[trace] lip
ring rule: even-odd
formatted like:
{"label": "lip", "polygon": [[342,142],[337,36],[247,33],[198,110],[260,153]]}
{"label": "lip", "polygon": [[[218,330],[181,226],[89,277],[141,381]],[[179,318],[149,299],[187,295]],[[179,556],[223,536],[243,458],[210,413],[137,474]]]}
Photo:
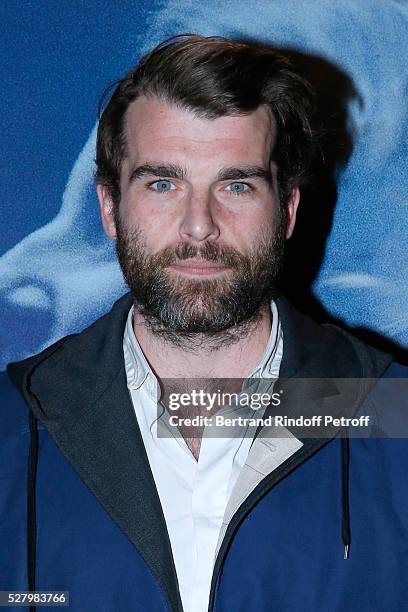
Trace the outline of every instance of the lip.
{"label": "lip", "polygon": [[222,265],[216,264],[212,262],[201,259],[191,259],[175,264],[171,265],[170,268],[179,272],[190,275],[197,276],[209,276],[222,273],[228,269],[227,267]]}

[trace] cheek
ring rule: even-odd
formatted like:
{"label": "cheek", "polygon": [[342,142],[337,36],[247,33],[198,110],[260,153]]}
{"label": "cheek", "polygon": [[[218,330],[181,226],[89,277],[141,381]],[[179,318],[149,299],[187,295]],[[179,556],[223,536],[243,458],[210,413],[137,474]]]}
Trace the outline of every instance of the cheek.
{"label": "cheek", "polygon": [[261,233],[272,233],[277,222],[276,215],[273,209],[269,208],[253,208],[250,210],[242,210],[234,212],[223,210],[219,217],[220,223],[220,240],[226,244],[230,244],[244,251],[250,251],[258,241]]}
{"label": "cheek", "polygon": [[178,241],[175,216],[157,208],[145,206],[141,203],[137,204],[132,203],[131,205],[124,206],[122,213],[124,216],[125,223],[128,228],[138,228],[148,249],[152,252],[156,252],[164,248],[172,245],[176,245]]}
{"label": "cheek", "polygon": [[121,207],[124,217],[133,225],[142,225],[151,228],[158,226],[164,227],[169,226],[175,222],[184,206],[183,198],[183,194],[174,189],[165,194],[159,194],[151,190],[142,187],[138,188],[132,186],[127,193],[122,195]]}

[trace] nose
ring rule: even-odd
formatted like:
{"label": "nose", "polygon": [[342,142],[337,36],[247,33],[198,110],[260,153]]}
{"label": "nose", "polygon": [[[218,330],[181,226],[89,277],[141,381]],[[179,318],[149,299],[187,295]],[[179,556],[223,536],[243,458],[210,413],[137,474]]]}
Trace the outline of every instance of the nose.
{"label": "nose", "polygon": [[220,232],[212,208],[212,200],[211,195],[203,195],[193,194],[185,204],[185,210],[180,225],[179,231],[180,237],[184,240],[199,242],[218,239]]}

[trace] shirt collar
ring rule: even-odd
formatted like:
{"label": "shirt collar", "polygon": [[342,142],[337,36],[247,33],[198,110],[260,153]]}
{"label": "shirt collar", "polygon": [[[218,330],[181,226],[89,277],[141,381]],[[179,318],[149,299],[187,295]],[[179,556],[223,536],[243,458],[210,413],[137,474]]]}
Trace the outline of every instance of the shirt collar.
{"label": "shirt collar", "polygon": [[133,316],[134,306],[132,305],[128,315],[125,327],[123,347],[124,351],[125,368],[126,372],[128,387],[130,389],[139,389],[146,381],[149,375],[155,379],[155,377],[145,357],[138,341],[134,333],[133,326]]}
{"label": "shirt collar", "polygon": [[272,326],[268,342],[263,355],[258,364],[247,378],[279,378],[279,371],[283,353],[283,334],[278,309],[273,299],[270,304],[271,310]]}
{"label": "shirt collar", "polygon": [[[144,355],[133,329],[133,312],[134,308],[133,305],[130,309],[125,326],[123,348],[128,387],[130,389],[139,389],[150,378],[156,381],[156,378],[151,369]],[[282,359],[283,349],[283,335],[278,310],[274,301],[271,304],[272,326],[268,342],[263,355],[257,365],[247,378],[278,378],[280,365]]]}

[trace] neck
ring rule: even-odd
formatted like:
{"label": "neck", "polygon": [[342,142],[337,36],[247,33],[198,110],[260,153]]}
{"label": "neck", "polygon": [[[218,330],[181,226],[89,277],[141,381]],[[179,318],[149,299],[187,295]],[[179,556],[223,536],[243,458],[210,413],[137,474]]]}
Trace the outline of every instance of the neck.
{"label": "neck", "polygon": [[142,315],[135,310],[133,323],[135,335],[152,369],[159,379],[168,378],[246,378],[258,363],[264,352],[269,339],[271,328],[271,314],[269,304],[263,307],[255,320],[214,336],[208,337],[204,334],[195,334],[191,337],[180,339],[176,342],[163,335],[155,333],[146,322]]}

